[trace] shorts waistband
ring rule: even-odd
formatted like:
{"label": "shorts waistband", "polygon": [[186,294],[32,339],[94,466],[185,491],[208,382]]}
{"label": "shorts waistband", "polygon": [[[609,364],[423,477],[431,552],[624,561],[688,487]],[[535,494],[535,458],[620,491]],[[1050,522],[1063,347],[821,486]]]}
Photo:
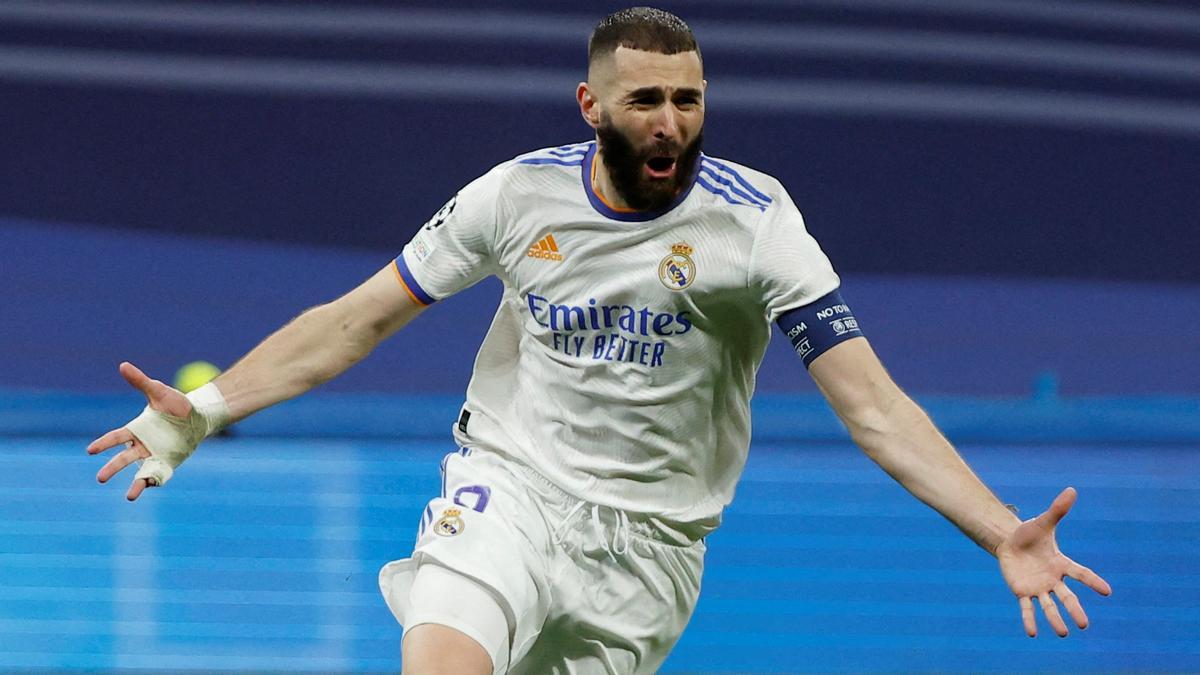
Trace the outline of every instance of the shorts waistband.
{"label": "shorts waistband", "polygon": [[699,540],[692,541],[662,523],[659,519],[643,513],[626,511],[618,508],[592,502],[569,493],[531,467],[521,462],[511,462],[527,479],[548,491],[561,502],[564,511],[571,514],[587,506],[608,509],[618,514],[617,519],[624,522],[630,536],[649,544],[666,546],[674,548],[685,548],[695,545]]}

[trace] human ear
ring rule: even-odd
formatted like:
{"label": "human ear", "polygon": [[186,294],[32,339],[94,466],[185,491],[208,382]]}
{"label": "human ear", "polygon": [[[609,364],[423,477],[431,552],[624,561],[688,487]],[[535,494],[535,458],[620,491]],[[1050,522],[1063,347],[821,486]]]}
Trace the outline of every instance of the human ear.
{"label": "human ear", "polygon": [[600,104],[590,86],[585,82],[580,82],[577,88],[577,100],[579,104],[581,115],[587,124],[593,128],[597,128],[600,124]]}

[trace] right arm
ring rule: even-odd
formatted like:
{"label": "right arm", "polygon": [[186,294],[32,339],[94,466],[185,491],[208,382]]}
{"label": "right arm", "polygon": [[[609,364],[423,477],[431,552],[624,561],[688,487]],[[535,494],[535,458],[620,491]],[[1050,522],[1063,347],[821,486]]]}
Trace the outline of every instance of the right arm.
{"label": "right arm", "polygon": [[418,231],[397,260],[339,299],[310,309],[268,337],[213,382],[185,395],[151,378],[127,362],[120,365],[121,376],[146,396],[149,405],[137,418],[93,441],[86,450],[93,455],[119,445],[126,445],[97,473],[101,484],[133,462],[144,459],[126,498],[134,501],[147,486],[163,485],[202,440],[222,426],[245,418],[269,406],[300,395],[342,373],[421,312],[426,305],[449,296],[496,272],[496,229],[506,202],[501,193],[509,163],[502,164],[463,188]]}
{"label": "right arm", "polygon": [[[88,445],[87,452],[94,455],[118,445],[126,446],[103,466],[96,476],[101,484],[135,461],[146,460],[126,495],[130,501],[137,499],[146,487],[163,485],[203,438],[223,424],[243,419],[262,409],[304,393],[337,376],[369,354],[381,342],[417,316],[426,307],[411,296],[392,263],[348,293],[330,303],[311,308],[268,337],[212,383],[188,396],[150,377],[129,363],[122,363],[119,370],[124,378],[147,397],[147,410],[126,425],[108,432]],[[203,411],[216,400],[222,410],[219,424]]]}
{"label": "right arm", "polygon": [[365,357],[380,343],[416,317],[425,307],[410,296],[399,279],[392,262],[359,286],[336,300],[307,310],[267,338],[214,380],[229,408],[231,421],[238,421],[274,404],[296,397],[337,376]]}

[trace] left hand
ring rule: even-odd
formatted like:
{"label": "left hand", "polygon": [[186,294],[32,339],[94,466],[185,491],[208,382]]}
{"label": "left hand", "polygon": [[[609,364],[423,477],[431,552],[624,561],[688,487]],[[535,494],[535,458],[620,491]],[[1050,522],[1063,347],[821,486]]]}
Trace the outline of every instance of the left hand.
{"label": "left hand", "polygon": [[1026,633],[1031,637],[1036,637],[1037,631],[1032,599],[1038,600],[1049,624],[1061,638],[1067,636],[1068,630],[1051,595],[1056,595],[1078,627],[1086,630],[1088,619],[1076,595],[1067,587],[1064,578],[1069,576],[1105,596],[1111,593],[1110,585],[1091,570],[1075,562],[1060,552],[1055,541],[1055,528],[1072,507],[1076,498],[1075,488],[1067,487],[1054,501],[1048,510],[1035,518],[1023,522],[998,546],[996,554],[1005,580],[1018,599]]}

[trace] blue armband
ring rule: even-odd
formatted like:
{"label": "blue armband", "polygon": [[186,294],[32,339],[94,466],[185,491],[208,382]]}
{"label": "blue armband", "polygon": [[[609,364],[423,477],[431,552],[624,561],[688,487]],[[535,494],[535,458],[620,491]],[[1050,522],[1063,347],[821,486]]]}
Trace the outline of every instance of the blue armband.
{"label": "blue armband", "polygon": [[790,340],[795,350],[802,360],[806,368],[819,356],[841,342],[856,337],[863,336],[857,320],[841,296],[839,290],[835,289],[813,303],[786,311],[777,320],[777,324]]}

